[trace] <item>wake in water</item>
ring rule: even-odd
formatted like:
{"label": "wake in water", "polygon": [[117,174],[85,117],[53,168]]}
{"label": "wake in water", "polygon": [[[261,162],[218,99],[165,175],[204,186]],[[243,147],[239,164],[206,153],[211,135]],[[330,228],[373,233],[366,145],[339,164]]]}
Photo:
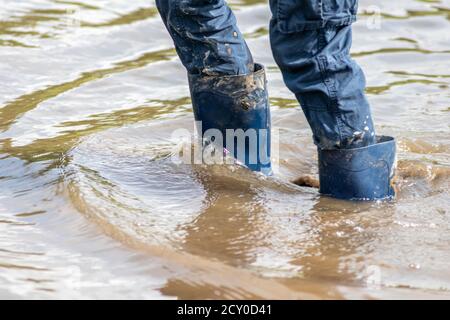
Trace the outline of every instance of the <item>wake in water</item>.
{"label": "wake in water", "polygon": [[[158,121],[109,130],[84,139],[71,153],[69,193],[74,204],[111,235],[128,244],[138,243],[152,246],[153,250],[193,255],[202,261],[216,260],[227,266],[247,269],[264,276],[289,279],[325,277],[330,281],[344,277],[350,283],[362,281],[372,264],[386,263],[386,272],[393,277],[399,260],[410,259],[408,255],[393,258],[398,251],[405,252],[413,245],[405,240],[398,242],[396,234],[410,232],[411,227],[422,226],[421,232],[434,234],[438,228],[440,234],[447,234],[449,224],[440,224],[436,221],[430,224],[428,203],[445,200],[450,175],[448,168],[400,158],[397,183],[400,191],[395,202],[355,203],[320,196],[317,190],[318,183],[312,175],[289,182],[291,177],[314,168],[313,147],[309,151],[301,150],[288,143],[292,137],[280,138],[281,153],[288,149],[290,154],[303,155],[296,166],[281,166],[278,175],[268,177],[252,172],[238,165],[194,165],[178,164],[172,159],[177,153],[177,141],[171,140],[170,131],[177,127],[189,125],[190,118],[184,117],[178,120]],[[441,255],[440,249],[423,244],[425,250],[444,264],[449,254]],[[391,282],[387,277],[385,286],[407,285],[413,287],[424,285],[415,283],[415,278],[406,278],[400,283]],[[409,214],[407,220],[415,221],[407,224],[402,222],[406,217],[396,216],[404,210]],[[386,252],[386,246],[396,246]],[[413,206],[415,214],[409,211]]]}

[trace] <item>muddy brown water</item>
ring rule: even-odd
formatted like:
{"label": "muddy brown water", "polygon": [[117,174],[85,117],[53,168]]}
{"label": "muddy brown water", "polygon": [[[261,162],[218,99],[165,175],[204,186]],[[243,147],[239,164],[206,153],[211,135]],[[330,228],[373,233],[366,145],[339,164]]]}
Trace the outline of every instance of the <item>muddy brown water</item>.
{"label": "muddy brown water", "polygon": [[359,21],[355,24],[353,55],[366,71],[369,95],[378,131],[399,138],[399,196],[395,202],[352,203],[319,196],[315,189],[298,187],[287,182],[300,176],[317,174],[316,156],[309,129],[293,95],[286,89],[270,53],[266,24],[270,16],[266,1],[231,1],[256,60],[267,65],[274,125],[277,175],[268,179],[234,166],[181,165],[171,161],[178,142],[171,135],[176,129],[194,126],[185,74],[151,0],[124,1],[0,0],[0,249],[0,298],[139,298],[162,299],[191,298],[369,298],[450,298],[450,215],[449,180],[450,68],[449,1],[376,1],[361,0]]}

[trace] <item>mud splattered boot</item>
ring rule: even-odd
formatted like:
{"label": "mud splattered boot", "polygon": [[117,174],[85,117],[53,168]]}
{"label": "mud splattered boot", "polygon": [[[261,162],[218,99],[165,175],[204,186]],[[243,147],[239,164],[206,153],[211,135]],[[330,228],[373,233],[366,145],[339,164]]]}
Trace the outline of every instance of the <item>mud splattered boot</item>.
{"label": "mud splattered boot", "polygon": [[254,72],[247,75],[219,76],[199,75],[189,75],[189,82],[195,118],[201,128],[201,133],[206,141],[221,145],[226,152],[251,170],[261,172],[267,175],[271,174],[270,150],[271,144],[270,121],[271,123],[270,111],[266,86],[266,77],[264,67],[255,63]]}
{"label": "mud splattered boot", "polygon": [[396,143],[394,138],[386,136],[378,136],[376,144],[364,147],[351,149],[319,150],[319,161],[320,193],[341,199],[354,200],[373,200],[394,198],[395,192],[393,185],[396,163]]}

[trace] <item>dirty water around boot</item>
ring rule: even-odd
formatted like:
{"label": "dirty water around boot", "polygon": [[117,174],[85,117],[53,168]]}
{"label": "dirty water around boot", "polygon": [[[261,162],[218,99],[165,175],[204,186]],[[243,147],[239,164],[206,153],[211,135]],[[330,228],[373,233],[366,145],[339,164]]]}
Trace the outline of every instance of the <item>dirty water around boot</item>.
{"label": "dirty water around boot", "polygon": [[3,1],[0,17],[0,255],[0,298],[9,298],[313,298],[450,298],[450,199],[449,126],[450,44],[448,33],[449,1],[378,1],[381,22],[367,13],[375,9],[370,1],[360,1],[360,17],[354,28],[353,56],[367,73],[368,92],[378,132],[398,137],[398,198],[395,202],[352,203],[319,196],[317,189],[301,187],[288,183],[300,177],[317,175],[317,158],[310,131],[294,97],[287,91],[270,53],[267,28],[269,13],[266,1],[230,1],[257,61],[267,65],[273,119],[275,176],[269,179],[236,166],[185,165],[173,161],[181,145],[172,132],[183,127],[192,130],[194,125],[186,76],[152,1],[29,1],[25,2]]}

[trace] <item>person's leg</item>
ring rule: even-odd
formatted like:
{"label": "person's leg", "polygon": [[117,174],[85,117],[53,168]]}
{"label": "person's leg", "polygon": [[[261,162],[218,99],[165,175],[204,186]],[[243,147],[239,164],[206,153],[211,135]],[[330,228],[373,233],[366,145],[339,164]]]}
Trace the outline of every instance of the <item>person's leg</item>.
{"label": "person's leg", "polygon": [[357,0],[270,0],[271,9],[273,14],[270,27],[271,44],[275,59],[281,70],[286,84],[296,96],[300,103],[313,132],[314,141],[319,148],[319,164],[321,192],[341,198],[379,198],[393,195],[393,189],[389,186],[393,168],[392,140],[388,140],[389,147],[379,150],[369,105],[365,95],[366,82],[362,70],[350,56],[350,50],[352,42],[352,23],[356,20]]}
{"label": "person's leg", "polygon": [[357,0],[271,0],[273,15],[271,22],[271,43],[275,59],[283,74],[285,82],[289,88],[297,97],[312,128],[315,143],[322,149],[330,149],[360,147],[375,143],[375,134],[369,105],[365,96],[365,78],[361,69],[351,58],[349,53],[352,40],[351,23],[355,20]]}
{"label": "person's leg", "polygon": [[[195,118],[201,125],[201,132],[205,138],[212,134],[210,141],[215,141],[214,145],[219,145],[251,170],[271,174],[270,157],[270,112],[266,87],[266,80],[263,66],[255,64],[245,41],[236,24],[236,18],[224,0],[157,0],[156,3],[162,18],[175,44],[177,52],[189,75],[189,83]],[[217,140],[217,131],[223,136]]]}
{"label": "person's leg", "polygon": [[253,59],[245,41],[236,24],[236,18],[224,0],[156,0],[156,4],[164,23],[174,42],[178,54],[182,62],[190,74],[217,75],[244,75],[253,72]]}

